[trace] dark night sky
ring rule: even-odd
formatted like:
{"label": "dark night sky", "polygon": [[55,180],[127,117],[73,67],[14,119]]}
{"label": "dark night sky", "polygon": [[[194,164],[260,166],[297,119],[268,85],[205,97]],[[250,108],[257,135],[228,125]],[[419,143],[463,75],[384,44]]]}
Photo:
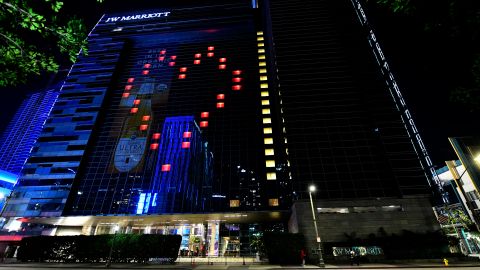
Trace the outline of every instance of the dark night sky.
{"label": "dark night sky", "polygon": [[[465,136],[479,134],[479,128],[474,119],[479,119],[480,112],[470,112],[462,106],[453,104],[449,100],[449,90],[455,81],[460,77],[459,72],[464,72],[456,68],[455,62],[461,61],[461,48],[458,44],[454,44],[440,40],[432,40],[407,19],[399,16],[392,16],[384,11],[367,9],[367,15],[373,25],[381,45],[402,92],[434,163],[440,167],[444,165],[444,160],[454,159],[455,155],[449,144],[447,137],[452,136]],[[138,0],[134,1],[118,0],[106,0],[102,5],[93,0],[66,1],[63,12],[74,15],[84,19],[88,29],[92,28],[103,13],[110,12],[130,11],[166,6],[197,4],[205,2],[217,3],[220,1],[200,1],[188,0],[166,1],[154,1]],[[2,99],[5,101],[0,116],[0,130],[3,130],[12,117],[25,95],[33,90],[42,88],[51,78],[47,78],[34,80],[26,86],[2,90]]]}

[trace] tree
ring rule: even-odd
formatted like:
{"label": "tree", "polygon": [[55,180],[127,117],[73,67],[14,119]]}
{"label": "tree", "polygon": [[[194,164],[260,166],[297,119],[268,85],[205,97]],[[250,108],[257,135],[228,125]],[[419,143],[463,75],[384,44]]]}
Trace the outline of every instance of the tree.
{"label": "tree", "polygon": [[30,76],[57,71],[61,60],[66,57],[73,63],[81,49],[86,54],[86,30],[82,20],[74,17],[70,18],[62,18],[60,11],[64,3],[56,0],[0,0],[0,87],[9,86],[14,86],[25,83]]}

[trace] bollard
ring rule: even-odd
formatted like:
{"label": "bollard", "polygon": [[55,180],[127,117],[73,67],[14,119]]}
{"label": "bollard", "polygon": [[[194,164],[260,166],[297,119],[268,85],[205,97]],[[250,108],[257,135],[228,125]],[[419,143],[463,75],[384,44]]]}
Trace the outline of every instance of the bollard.
{"label": "bollard", "polygon": [[444,264],[444,266],[448,267],[449,266],[449,262],[448,259],[444,258],[443,260]]}

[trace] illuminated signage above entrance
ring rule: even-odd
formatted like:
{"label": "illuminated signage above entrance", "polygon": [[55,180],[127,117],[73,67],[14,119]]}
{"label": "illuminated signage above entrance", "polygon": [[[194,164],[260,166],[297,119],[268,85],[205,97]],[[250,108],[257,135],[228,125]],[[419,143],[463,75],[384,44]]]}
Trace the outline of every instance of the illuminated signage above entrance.
{"label": "illuminated signage above entrance", "polygon": [[159,13],[139,14],[127,16],[111,17],[107,18],[106,22],[109,23],[109,22],[126,21],[137,20],[148,19],[157,18],[168,17],[171,12],[159,12]]}

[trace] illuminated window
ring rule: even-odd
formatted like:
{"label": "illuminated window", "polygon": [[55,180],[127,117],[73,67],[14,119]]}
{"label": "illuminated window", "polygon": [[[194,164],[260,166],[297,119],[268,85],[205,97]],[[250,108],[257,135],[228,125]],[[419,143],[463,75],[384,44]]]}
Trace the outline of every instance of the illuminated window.
{"label": "illuminated window", "polygon": [[134,101],[134,105],[139,105],[141,101],[140,99],[135,99]]}
{"label": "illuminated window", "polygon": [[193,56],[196,58],[201,58],[201,55],[202,54],[198,53]]}
{"label": "illuminated window", "polygon": [[263,35],[263,31],[257,31],[257,35]]}
{"label": "illuminated window", "polygon": [[169,66],[175,66],[175,62],[169,62]]}
{"label": "illuminated window", "polygon": [[150,149],[153,150],[157,150],[159,145],[158,143],[153,143],[150,145]]}
{"label": "illuminated window", "polygon": [[238,200],[230,200],[230,207],[234,208],[235,207],[239,207],[240,205],[240,201]]}
{"label": "illuminated window", "polygon": [[208,118],[209,116],[209,112],[201,112],[201,118]]}
{"label": "illuminated window", "polygon": [[161,56],[157,59],[160,61],[164,61],[165,57],[163,56]]}
{"label": "illuminated window", "polygon": [[265,149],[265,155],[269,156],[274,155],[274,149],[268,148],[270,149]]}
{"label": "illuminated window", "polygon": [[270,114],[270,109],[268,108],[264,109],[262,109],[262,114]]}
{"label": "illuminated window", "polygon": [[155,139],[156,140],[160,138],[160,133],[155,133],[152,135],[152,139]]}
{"label": "illuminated window", "polygon": [[257,41],[263,41],[265,39],[262,37],[257,37]]}
{"label": "illuminated window", "polygon": [[238,77],[234,77],[236,78],[232,78],[232,82],[236,83],[240,83],[242,80],[242,78]]}
{"label": "illuminated window", "polygon": [[214,50],[214,46],[209,46],[208,49],[208,51],[213,51]]}
{"label": "illuminated window", "polygon": [[265,53],[265,49],[261,48],[263,49],[258,49],[258,53],[260,54],[261,53]]}
{"label": "illuminated window", "polygon": [[266,66],[266,62],[262,62],[264,61],[260,62],[259,61],[259,66],[262,66],[260,67],[265,66]]}
{"label": "illuminated window", "polygon": [[235,70],[231,72],[233,73],[232,74],[237,76],[242,74],[242,71],[240,70]]}
{"label": "illuminated window", "polygon": [[135,79],[133,78],[128,78],[127,82],[129,83],[133,83]]}
{"label": "illuminated window", "polygon": [[150,115],[145,115],[142,117],[142,121],[149,121],[150,119]]}
{"label": "illuminated window", "polygon": [[263,55],[259,55],[258,58],[259,60],[263,60],[266,59],[265,55],[261,54]]}
{"label": "illuminated window", "polygon": [[208,121],[201,121],[200,123],[200,127],[204,128],[208,127]]}
{"label": "illuminated window", "polygon": [[224,63],[228,60],[225,58],[221,58],[220,57],[219,62]]}
{"label": "illuminated window", "polygon": [[161,54],[163,55],[166,54],[166,50],[161,50],[160,53]]}
{"label": "illuminated window", "polygon": [[233,85],[232,88],[232,90],[237,91],[241,90],[242,86],[240,85]]}
{"label": "illuminated window", "polygon": [[128,93],[123,93],[122,96],[124,98],[128,98],[130,94]]}
{"label": "illuminated window", "polygon": [[273,160],[266,160],[266,167],[275,167],[275,161]]}
{"label": "illuminated window", "polygon": [[213,52],[209,52],[208,54],[207,52],[207,57],[213,57],[214,55],[214,53]]}
{"label": "illuminated window", "polygon": [[261,43],[258,43],[258,47],[264,47],[265,44],[263,42],[259,42]]}
{"label": "illuminated window", "polygon": [[186,149],[186,148],[190,148],[190,142],[182,142],[181,148]]}
{"label": "illuminated window", "polygon": [[265,73],[268,71],[264,68],[263,68],[259,70],[259,73]]}
{"label": "illuminated window", "polygon": [[264,138],[264,144],[270,145],[268,144],[273,144],[273,138]]}
{"label": "illuminated window", "polygon": [[144,75],[148,75],[149,74],[149,70],[143,70],[142,73]]}
{"label": "illuminated window", "polygon": [[279,206],[279,202],[277,198],[272,198],[274,199],[269,199],[269,206]]}
{"label": "illuminated window", "polygon": [[172,60],[176,60],[177,56],[175,55],[173,55],[170,57]]}
{"label": "illuminated window", "polygon": [[260,88],[264,89],[268,88],[268,83],[261,83],[260,86]]}
{"label": "illuminated window", "polygon": [[263,129],[264,133],[265,134],[272,134],[272,128],[265,128]]}
{"label": "illuminated window", "polygon": [[202,62],[199,60],[194,60],[194,64],[198,65],[199,64]]}
{"label": "illuminated window", "polygon": [[181,79],[185,79],[186,78],[186,74],[179,74],[178,78]]}
{"label": "illuminated window", "polygon": [[171,164],[163,164],[161,168],[162,172],[166,172],[170,171],[171,167]]}
{"label": "illuminated window", "polygon": [[138,108],[131,108],[130,113],[137,113],[138,112]]}
{"label": "illuminated window", "polygon": [[262,97],[268,97],[269,95],[268,91],[262,91],[261,94]]}
{"label": "illuminated window", "polygon": [[132,89],[132,85],[126,85],[125,88],[126,91],[130,91]]}
{"label": "illuminated window", "polygon": [[265,176],[267,176],[267,180],[276,180],[276,173],[274,172],[270,172]]}
{"label": "illuminated window", "polygon": [[262,105],[270,105],[270,104],[269,100],[262,100]]}
{"label": "illuminated window", "polygon": [[219,108],[224,108],[224,103],[222,102],[217,102],[216,107]]}
{"label": "illuminated window", "polygon": [[187,71],[187,67],[181,67],[179,70],[179,71],[184,73],[185,72]]}
{"label": "illuminated window", "polygon": [[142,131],[144,131],[148,129],[148,125],[140,125],[139,129]]}
{"label": "illuminated window", "polygon": [[217,94],[217,100],[224,100],[225,96],[224,94]]}
{"label": "illuminated window", "polygon": [[147,69],[151,67],[151,64],[148,63],[144,65],[144,68],[148,68]]}
{"label": "illuminated window", "polygon": [[263,118],[263,124],[271,124],[272,120],[271,122],[271,118]]}
{"label": "illuminated window", "polygon": [[188,132],[183,132],[183,138],[191,138],[191,132],[190,132],[186,131]]}
{"label": "illuminated window", "polygon": [[269,78],[267,76],[260,76],[260,81],[265,81]]}
{"label": "illuminated window", "polygon": [[226,65],[222,64],[217,67],[222,70],[225,69],[226,69]]}

